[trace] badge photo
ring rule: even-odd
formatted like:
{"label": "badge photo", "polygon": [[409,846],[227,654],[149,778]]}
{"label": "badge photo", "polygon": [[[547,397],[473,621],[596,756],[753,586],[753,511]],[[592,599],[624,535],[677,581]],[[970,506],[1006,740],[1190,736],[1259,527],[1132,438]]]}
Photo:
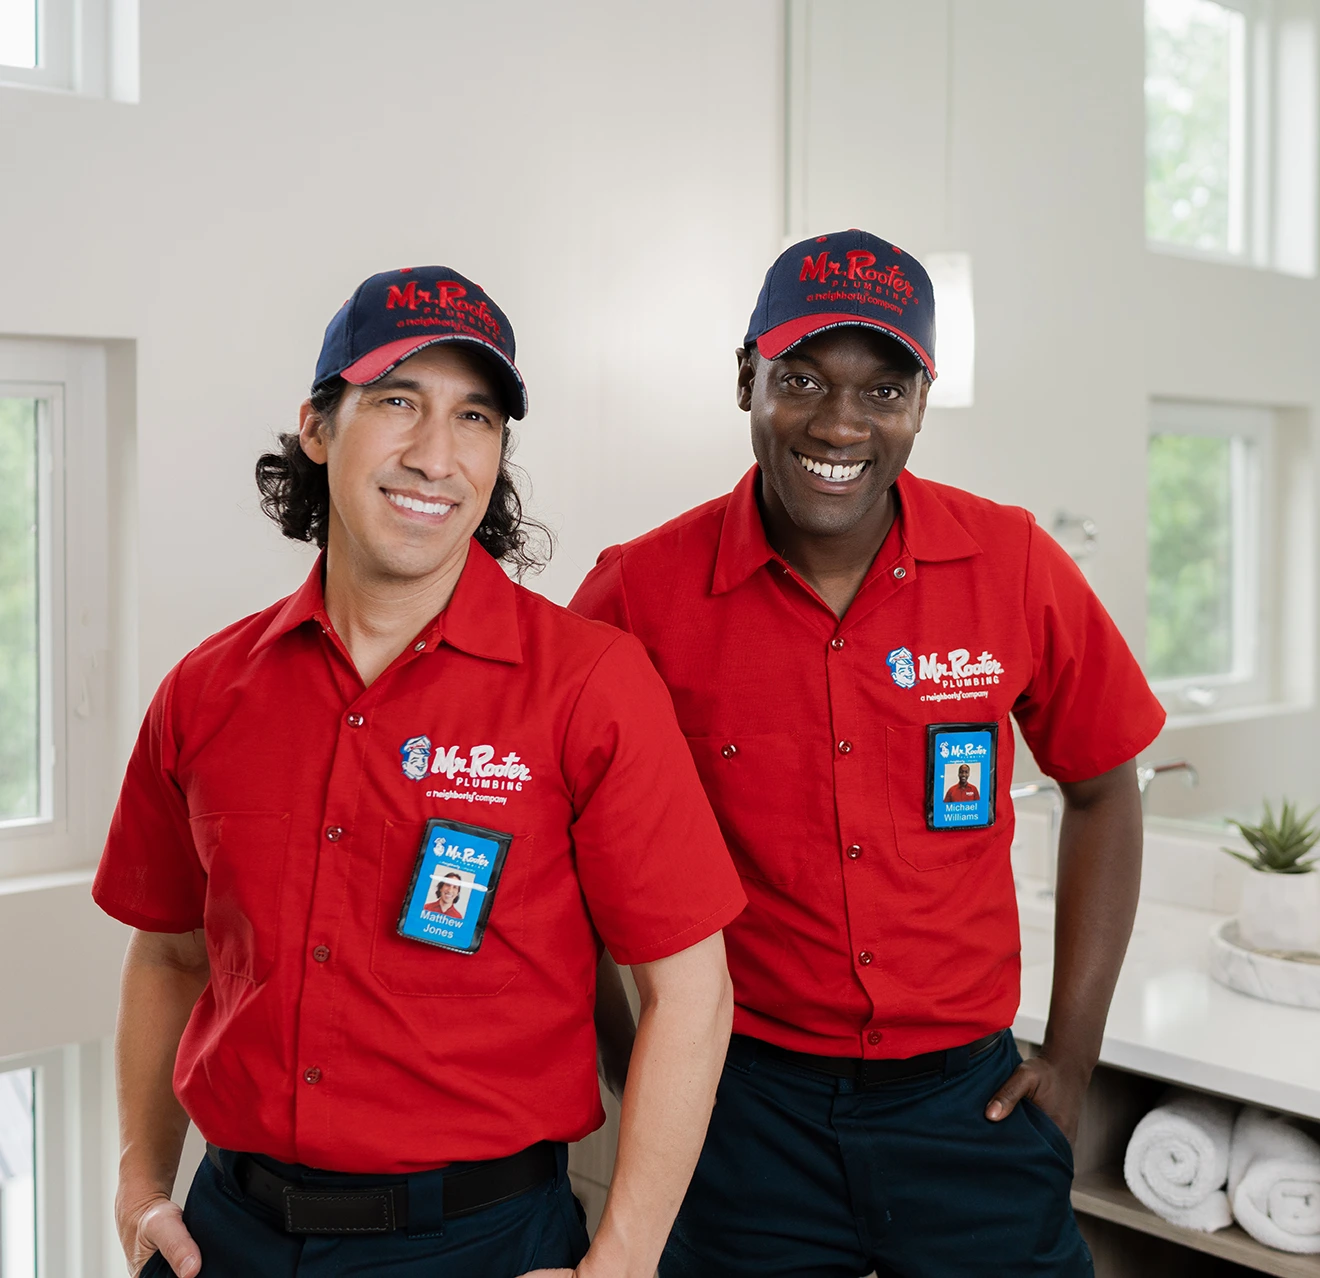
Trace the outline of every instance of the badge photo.
{"label": "badge photo", "polygon": [[479,949],[493,904],[505,859],[513,838],[510,833],[434,818],[427,822],[414,873],[396,928],[400,937],[461,953],[474,953]]}
{"label": "badge photo", "polygon": [[996,813],[997,722],[927,725],[926,826],[932,830],[947,830],[985,828],[994,824]]}

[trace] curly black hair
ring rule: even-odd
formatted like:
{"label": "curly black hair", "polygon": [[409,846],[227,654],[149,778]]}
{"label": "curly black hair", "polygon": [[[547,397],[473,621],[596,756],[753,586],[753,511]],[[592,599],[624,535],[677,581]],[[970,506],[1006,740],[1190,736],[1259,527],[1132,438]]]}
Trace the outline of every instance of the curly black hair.
{"label": "curly black hair", "polygon": [[[296,541],[311,542],[324,549],[328,536],[330,501],[326,466],[312,461],[302,450],[297,432],[278,435],[278,450],[262,454],[256,463],[255,476],[263,512],[278,524],[284,536]],[[515,477],[524,474],[510,462],[511,434],[507,424],[503,428],[501,465],[485,516],[473,536],[492,557],[510,564],[519,579],[528,571],[539,571],[549,561],[555,539],[547,527],[525,515]],[[336,377],[311,391],[310,406],[330,423],[348,384]]]}

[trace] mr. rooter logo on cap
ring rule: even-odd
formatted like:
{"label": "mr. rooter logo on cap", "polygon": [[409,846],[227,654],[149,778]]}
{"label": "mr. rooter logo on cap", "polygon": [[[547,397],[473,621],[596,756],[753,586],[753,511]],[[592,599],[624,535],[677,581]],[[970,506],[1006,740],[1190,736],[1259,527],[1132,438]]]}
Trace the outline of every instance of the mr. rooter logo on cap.
{"label": "mr. rooter logo on cap", "polygon": [[505,314],[480,287],[451,268],[436,266],[402,269],[375,274],[362,283],[340,309],[327,327],[313,385],[318,386],[336,376],[356,385],[369,385],[424,347],[443,342],[458,342],[475,350],[491,368],[501,388],[509,416],[521,420],[527,410],[526,389],[514,363],[515,345],[513,330]]}
{"label": "mr. rooter logo on cap", "polygon": [[933,286],[920,262],[891,243],[869,233],[855,229],[807,239],[785,250],[767,272],[743,345],[755,344],[764,358],[777,359],[811,337],[834,327],[855,326],[879,329],[913,353],[933,380],[936,374],[934,359],[935,320]]}

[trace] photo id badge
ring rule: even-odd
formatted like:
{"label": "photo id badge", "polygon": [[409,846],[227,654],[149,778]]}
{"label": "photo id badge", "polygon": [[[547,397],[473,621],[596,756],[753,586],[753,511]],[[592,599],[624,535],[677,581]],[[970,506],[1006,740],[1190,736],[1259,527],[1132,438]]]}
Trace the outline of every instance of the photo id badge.
{"label": "photo id badge", "polygon": [[994,825],[996,810],[997,723],[927,725],[926,817],[930,830],[982,828]]}
{"label": "photo id badge", "polygon": [[399,936],[469,955],[479,950],[509,846],[513,838],[512,834],[434,818],[427,822],[413,877],[397,926]]}

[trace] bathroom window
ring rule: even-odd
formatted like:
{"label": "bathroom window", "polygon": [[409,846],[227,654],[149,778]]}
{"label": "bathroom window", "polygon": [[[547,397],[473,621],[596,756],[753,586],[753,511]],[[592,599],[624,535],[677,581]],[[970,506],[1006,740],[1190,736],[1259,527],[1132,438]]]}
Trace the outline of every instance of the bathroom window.
{"label": "bathroom window", "polygon": [[37,1231],[36,1200],[36,1072],[33,1068],[0,1069],[0,1278],[35,1278]]}
{"label": "bathroom window", "polygon": [[1315,274],[1316,206],[1316,63],[1314,18],[1280,0],[1277,13],[1272,0],[1146,0],[1146,218],[1148,243],[1157,248],[1220,260],[1248,263],[1303,275]]}
{"label": "bathroom window", "polygon": [[49,872],[96,861],[94,826],[103,819],[110,740],[108,487],[104,349],[90,344],[0,341],[0,876]]}
{"label": "bathroom window", "polygon": [[0,0],[0,84],[66,91],[130,102],[138,101],[138,23],[137,0]]}
{"label": "bathroom window", "polygon": [[1148,548],[1146,672],[1173,713],[1193,714],[1272,701],[1273,630],[1272,529],[1266,525],[1266,511],[1273,511],[1274,425],[1269,409],[1160,401],[1153,406],[1147,458],[1148,508]]}

